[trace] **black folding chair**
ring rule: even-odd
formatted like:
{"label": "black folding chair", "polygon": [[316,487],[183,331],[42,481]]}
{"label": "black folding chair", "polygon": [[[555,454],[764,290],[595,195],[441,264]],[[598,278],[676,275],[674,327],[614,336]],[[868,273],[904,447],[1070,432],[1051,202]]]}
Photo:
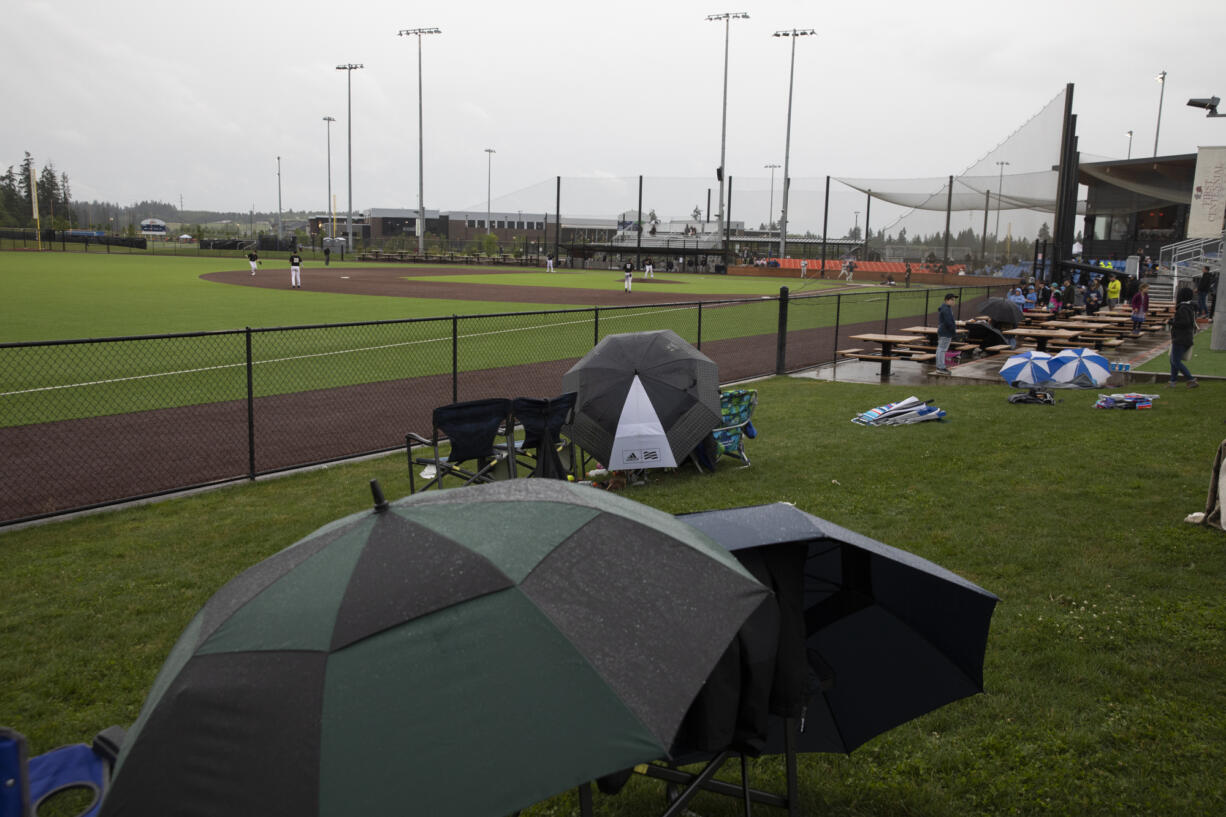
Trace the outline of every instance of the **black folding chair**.
{"label": "black folding chair", "polygon": [[[501,476],[515,477],[515,457],[507,453],[513,443],[514,424],[511,413],[511,400],[504,398],[492,398],[450,404],[433,410],[431,438],[427,439],[412,432],[406,434],[406,449],[408,460],[411,492],[416,493],[414,474],[415,466],[434,466],[435,473],[424,486],[423,490],[436,485],[441,488],[444,477],[451,476],[461,479],[463,485],[493,481]],[[429,446],[433,456],[413,456],[414,446]],[[442,455],[441,444],[444,439],[451,445],[448,454]],[[475,466],[466,468],[461,465],[474,460]],[[498,443],[498,436],[503,436],[503,443]]]}
{"label": "black folding chair", "polygon": [[[517,444],[518,465],[530,468],[529,477],[565,479],[575,460],[572,444],[561,439],[561,432],[564,426],[570,422],[577,394],[571,392],[550,399],[519,397],[513,401],[514,420],[523,426],[525,438]],[[570,452],[565,466],[559,453],[560,450]]]}

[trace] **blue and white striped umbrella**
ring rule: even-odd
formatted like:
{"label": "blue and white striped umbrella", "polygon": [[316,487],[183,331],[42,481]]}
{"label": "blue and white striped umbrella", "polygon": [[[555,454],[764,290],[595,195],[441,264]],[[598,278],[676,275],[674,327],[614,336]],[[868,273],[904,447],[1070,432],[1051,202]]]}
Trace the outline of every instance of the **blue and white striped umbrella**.
{"label": "blue and white striped umbrella", "polygon": [[1110,363],[1103,355],[1089,348],[1062,349],[1050,362],[1051,379],[1053,383],[1086,388],[1099,387],[1105,384],[1110,375]]}
{"label": "blue and white striped umbrella", "polygon": [[1050,363],[1052,356],[1045,352],[1034,350],[1029,350],[1011,356],[1001,368],[1000,374],[1005,381],[1013,385],[1036,386],[1046,382],[1050,379]]}

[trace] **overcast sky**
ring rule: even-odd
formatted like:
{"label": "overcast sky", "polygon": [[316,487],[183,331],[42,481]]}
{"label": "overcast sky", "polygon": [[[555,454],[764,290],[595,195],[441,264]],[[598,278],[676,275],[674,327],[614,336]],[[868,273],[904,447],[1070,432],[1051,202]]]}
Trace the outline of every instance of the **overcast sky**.
{"label": "overcast sky", "polygon": [[[1226,96],[1226,4],[1221,0],[976,2],[893,0],[863,3],[753,2],[727,6],[692,0],[596,2],[461,2],[423,5],[381,0],[280,3],[227,0],[187,3],[7,0],[1,67],[6,77],[0,168],[20,164],[25,150],[69,176],[75,200],[182,202],[186,209],[274,211],[277,207],[277,156],[281,157],[281,198],[284,209],[327,209],[327,115],[337,118],[331,129],[332,183],[340,211],[346,209],[346,74],[337,64],[362,63],[352,74],[353,207],[417,207],[417,37],[397,37],[400,28],[439,27],[443,33],[424,37],[425,206],[449,211],[485,205],[488,182],[494,199],[562,177],[687,178],[714,186],[719,154],[725,23],[705,21],[708,14],[745,11],[751,18],[731,22],[726,166],[733,177],[766,179],[765,164],[783,164],[791,40],[770,36],[779,29],[814,28],[818,35],[797,40],[790,168],[792,177],[942,177],[973,165],[1072,82],[1082,153],[1123,158],[1133,129],[1132,157],[1153,155],[1162,69],[1167,72],[1158,154],[1193,153],[1199,145],[1226,145],[1226,122],[1184,105],[1189,97]],[[831,234],[846,228],[832,215]]]}

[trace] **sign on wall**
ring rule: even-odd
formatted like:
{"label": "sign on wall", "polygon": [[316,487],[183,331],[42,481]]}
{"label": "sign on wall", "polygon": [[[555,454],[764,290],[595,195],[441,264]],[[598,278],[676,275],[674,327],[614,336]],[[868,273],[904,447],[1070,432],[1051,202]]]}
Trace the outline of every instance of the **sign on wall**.
{"label": "sign on wall", "polygon": [[1216,238],[1222,234],[1226,215],[1226,147],[1200,147],[1198,153],[1188,225],[1187,238]]}

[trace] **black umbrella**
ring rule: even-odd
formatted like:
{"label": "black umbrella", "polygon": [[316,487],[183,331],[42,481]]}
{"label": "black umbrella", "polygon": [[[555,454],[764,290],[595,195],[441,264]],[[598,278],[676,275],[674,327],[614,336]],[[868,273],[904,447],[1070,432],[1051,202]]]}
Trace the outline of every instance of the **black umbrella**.
{"label": "black umbrella", "polygon": [[425,492],[334,522],[234,578],[205,604],[172,650],[125,742],[101,815],[355,815],[359,814],[504,815],[609,772],[664,756],[687,707],[745,618],[770,594],[725,550],[674,517],[604,491],[554,480],[520,480],[447,491]]}
{"label": "black umbrella", "polygon": [[[788,715],[803,708],[803,729],[797,745],[800,751],[849,752],[876,735],[955,700],[982,691],[984,656],[991,615],[998,597],[945,569],[913,554],[886,545],[782,503],[685,515],[677,517],[742,557],[776,564],[774,588],[780,613],[778,653],[773,664],[774,682],[756,685],[768,697],[773,715]],[[771,720],[768,751],[782,751],[782,719]],[[808,675],[810,696],[797,689],[797,675]],[[768,706],[750,702],[750,717]],[[797,569],[803,569],[803,582],[791,582]],[[749,736],[740,734],[740,743],[752,743]],[[756,688],[742,679],[741,690]]]}
{"label": "black umbrella", "polygon": [[[670,330],[608,335],[563,376],[563,391],[579,393],[570,438],[588,453],[615,470],[631,467],[651,467],[652,463],[680,464],[719,423],[721,419],[717,364]],[[673,463],[664,463],[664,452],[652,449],[652,428],[659,444],[666,448]],[[636,456],[638,464],[629,464]]]}
{"label": "black umbrella", "polygon": [[1023,323],[1023,312],[1017,304],[1005,298],[989,298],[977,312],[990,318],[996,324],[1010,324],[1015,327]]}
{"label": "black umbrella", "polygon": [[984,321],[968,321],[965,325],[965,330],[968,342],[975,343],[982,349],[992,346],[1001,345],[1007,345],[1010,341],[994,326]]}

